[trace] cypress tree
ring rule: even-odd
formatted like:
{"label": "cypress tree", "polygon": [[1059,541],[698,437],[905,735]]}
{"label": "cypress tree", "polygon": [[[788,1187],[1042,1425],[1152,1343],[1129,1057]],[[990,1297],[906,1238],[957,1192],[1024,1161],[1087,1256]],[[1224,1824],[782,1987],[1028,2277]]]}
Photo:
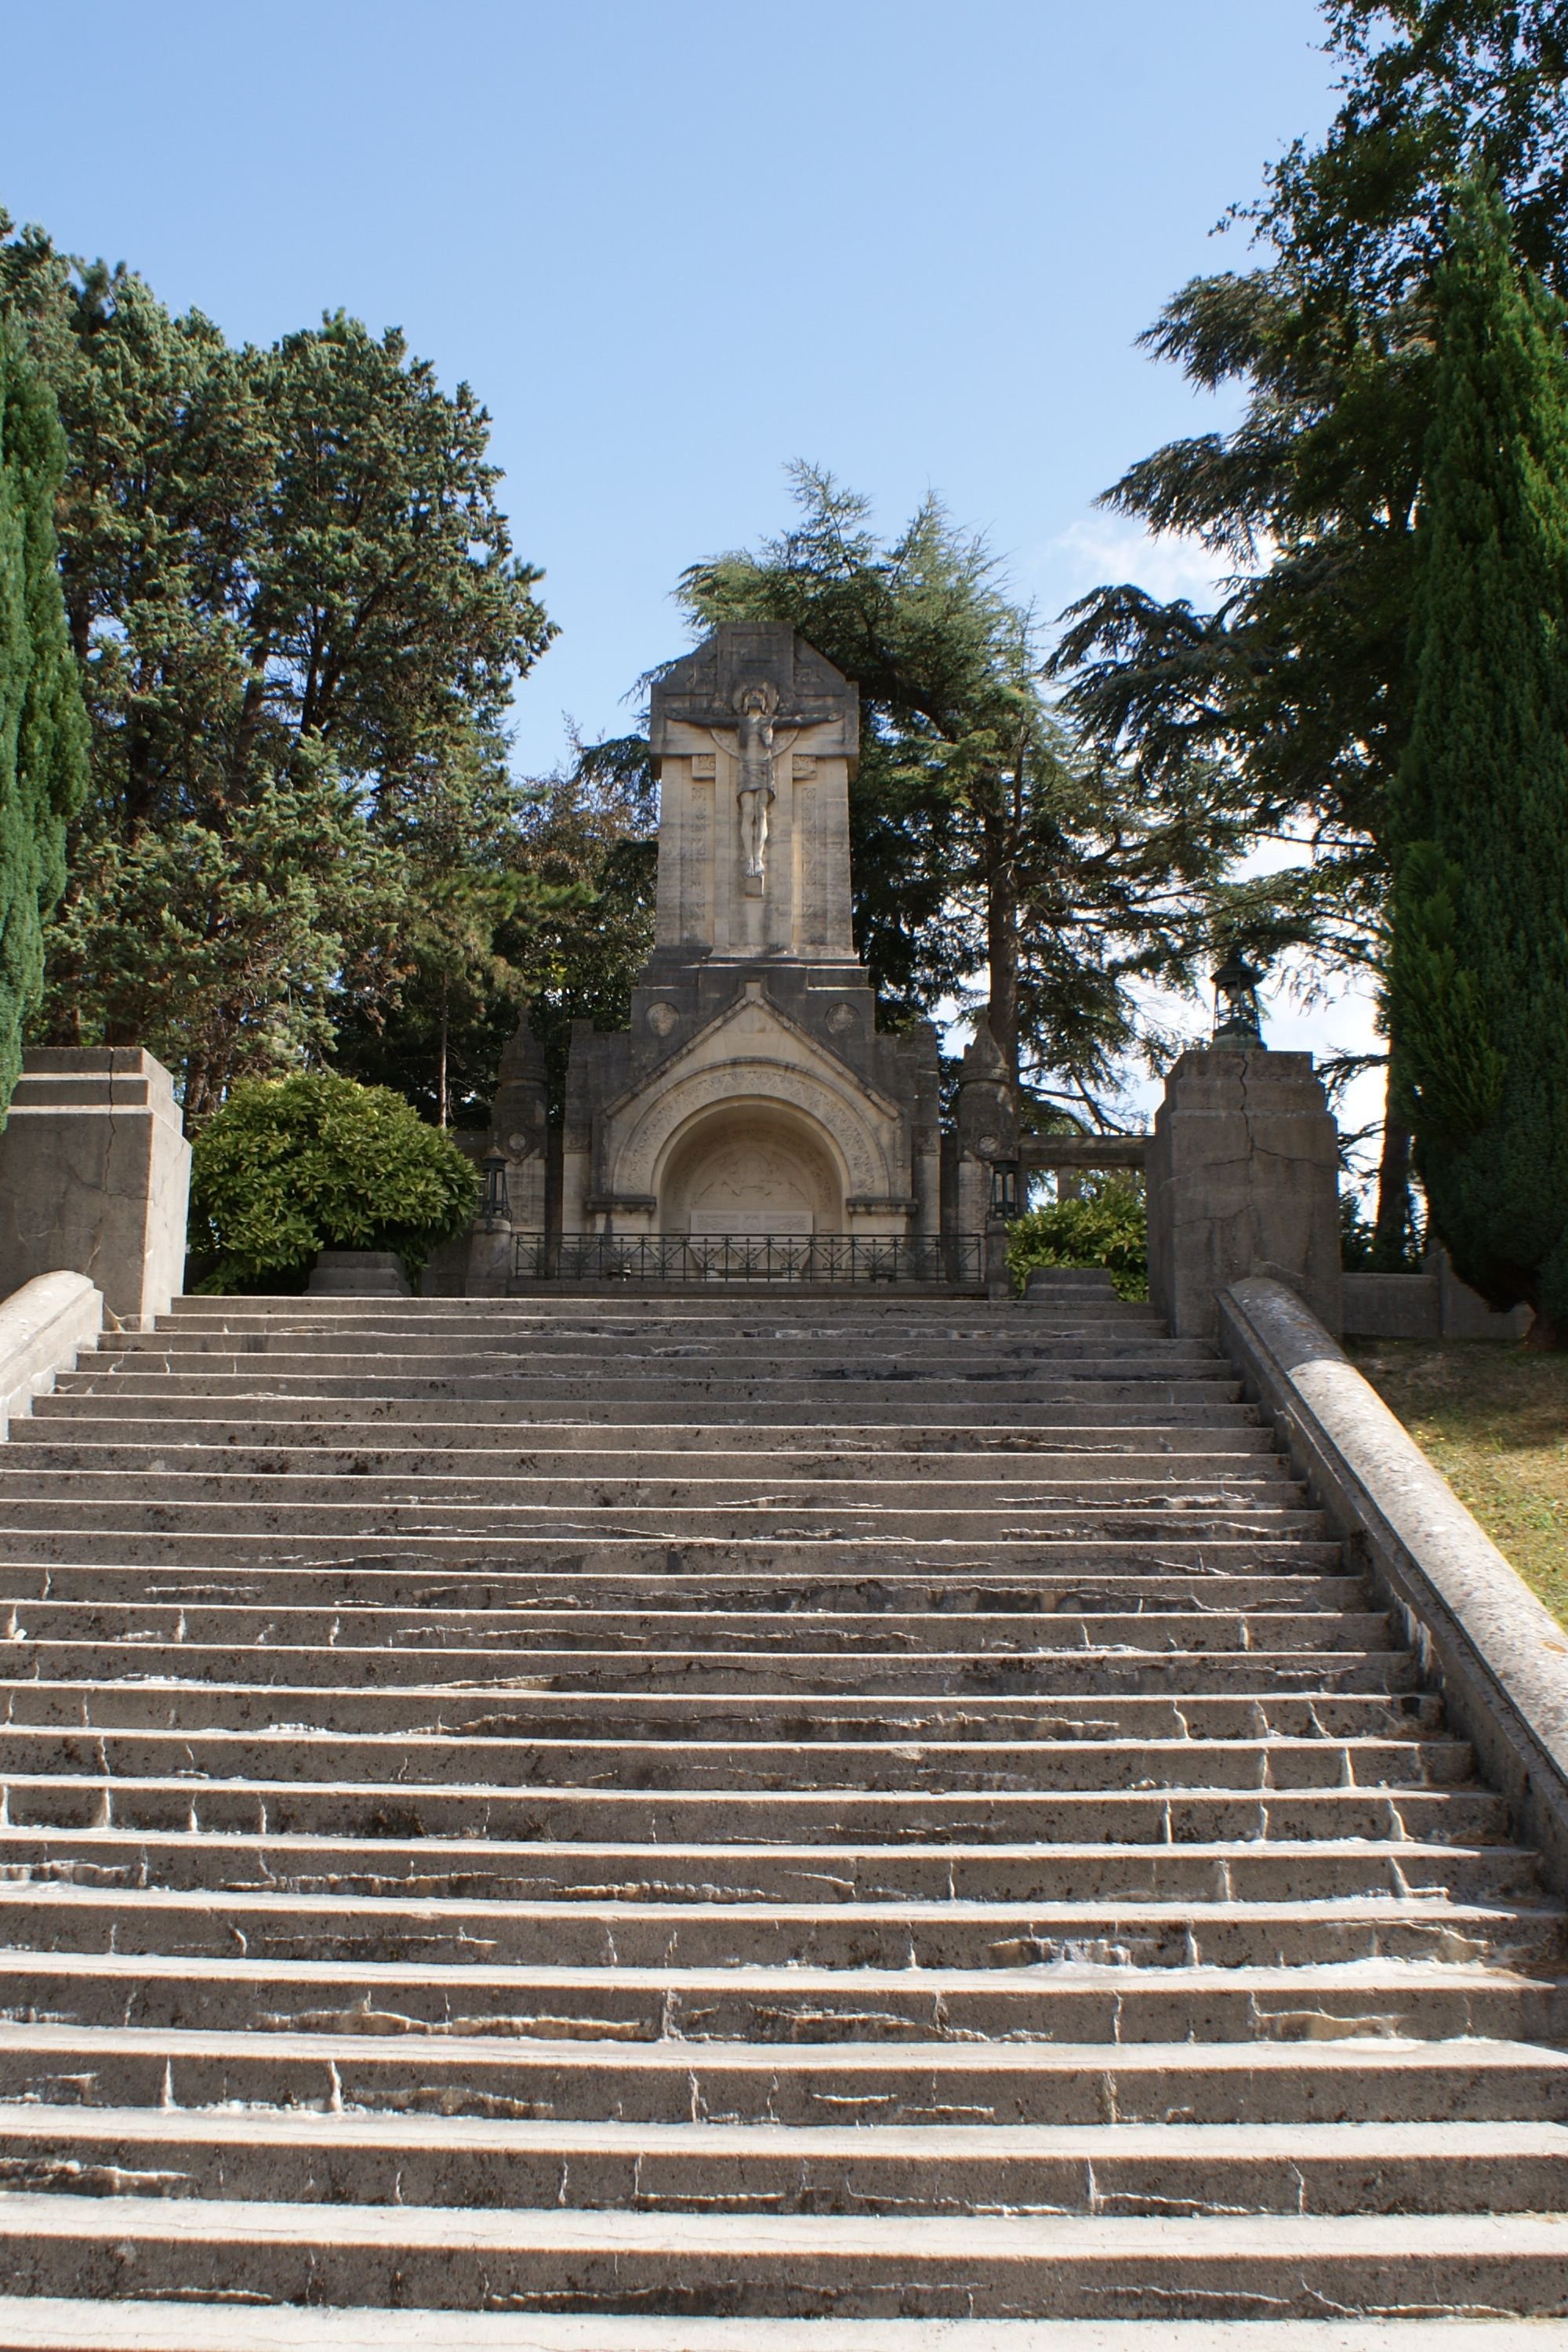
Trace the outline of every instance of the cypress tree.
{"label": "cypress tree", "polygon": [[44,922],[64,887],[66,824],[86,791],[87,721],[66,623],[57,557],[54,502],[65,471],[65,443],[53,395],[26,355],[21,337],[11,320],[0,313],[0,1115],[8,1103],[20,1070],[24,1028],[42,992]]}
{"label": "cypress tree", "polygon": [[1508,216],[1495,196],[1472,185],[1456,205],[1451,255],[1438,279],[1439,366],[1424,472],[1411,652],[1415,684],[1411,734],[1394,799],[1400,844],[1390,982],[1402,1078],[1433,1223],[1462,1276],[1500,1307],[1524,1299],[1536,1309],[1535,1344],[1568,1345],[1568,375],[1563,307],[1512,259]]}

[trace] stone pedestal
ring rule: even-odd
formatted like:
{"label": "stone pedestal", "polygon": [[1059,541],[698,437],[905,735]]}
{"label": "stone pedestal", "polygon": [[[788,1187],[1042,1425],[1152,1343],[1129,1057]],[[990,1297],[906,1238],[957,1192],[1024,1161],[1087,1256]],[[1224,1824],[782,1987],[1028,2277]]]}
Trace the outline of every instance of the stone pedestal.
{"label": "stone pedestal", "polygon": [[102,1293],[108,1313],[128,1328],[148,1328],[181,1286],[185,1255],[190,1156],[169,1071],[142,1048],[36,1050],[27,1054],[0,1141],[0,1297],[45,1272],[69,1271],[86,1275]]}
{"label": "stone pedestal", "polygon": [[1169,1075],[1147,1160],[1151,1297],[1174,1337],[1215,1337],[1219,1292],[1250,1275],[1268,1276],[1298,1293],[1331,1332],[1342,1329],[1337,1129],[1310,1055],[1212,1047],[1184,1053]]}
{"label": "stone pedestal", "polygon": [[305,1290],[310,1297],[410,1297],[409,1284],[401,1261],[394,1252],[365,1249],[336,1250],[320,1250]]}

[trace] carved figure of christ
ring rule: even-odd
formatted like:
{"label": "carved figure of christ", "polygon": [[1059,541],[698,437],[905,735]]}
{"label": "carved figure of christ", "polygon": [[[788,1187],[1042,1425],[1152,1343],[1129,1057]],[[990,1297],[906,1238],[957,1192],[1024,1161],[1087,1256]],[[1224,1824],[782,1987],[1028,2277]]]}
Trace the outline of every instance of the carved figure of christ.
{"label": "carved figure of christ", "polygon": [[[807,706],[787,714],[791,726],[782,737],[774,730],[775,697],[770,686],[742,687],[736,693],[737,720],[733,732],[738,772],[737,793],[742,873],[749,893],[761,891],[764,875],[770,805],[776,796],[775,762],[805,728],[836,717],[834,705]],[[726,749],[720,730],[710,730],[716,743]]]}

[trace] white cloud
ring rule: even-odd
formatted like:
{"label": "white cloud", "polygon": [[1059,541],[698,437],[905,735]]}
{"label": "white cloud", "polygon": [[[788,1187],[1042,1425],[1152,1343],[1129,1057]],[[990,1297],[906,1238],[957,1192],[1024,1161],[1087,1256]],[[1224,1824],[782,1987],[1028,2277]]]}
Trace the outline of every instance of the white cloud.
{"label": "white cloud", "polygon": [[1019,561],[1019,576],[1035,593],[1044,610],[1051,614],[1102,583],[1133,582],[1162,601],[1185,597],[1200,607],[1213,605],[1236,566],[1228,556],[1212,553],[1194,540],[1170,532],[1155,533],[1128,520],[1104,514],[1087,514]]}

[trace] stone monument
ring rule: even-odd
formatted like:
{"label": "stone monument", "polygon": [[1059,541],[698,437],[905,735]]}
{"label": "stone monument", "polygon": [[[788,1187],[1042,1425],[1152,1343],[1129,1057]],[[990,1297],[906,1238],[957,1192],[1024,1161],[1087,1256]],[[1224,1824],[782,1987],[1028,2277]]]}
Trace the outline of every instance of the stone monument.
{"label": "stone monument", "polygon": [[630,1031],[605,1034],[581,1024],[573,1034],[563,1140],[562,1224],[564,1234],[936,1238],[942,1225],[937,1038],[928,1024],[893,1037],[877,1034],[872,990],[852,943],[847,793],[858,749],[858,689],[786,625],[725,624],[654,686],[650,740],[661,792],[656,945],[634,992]]}

